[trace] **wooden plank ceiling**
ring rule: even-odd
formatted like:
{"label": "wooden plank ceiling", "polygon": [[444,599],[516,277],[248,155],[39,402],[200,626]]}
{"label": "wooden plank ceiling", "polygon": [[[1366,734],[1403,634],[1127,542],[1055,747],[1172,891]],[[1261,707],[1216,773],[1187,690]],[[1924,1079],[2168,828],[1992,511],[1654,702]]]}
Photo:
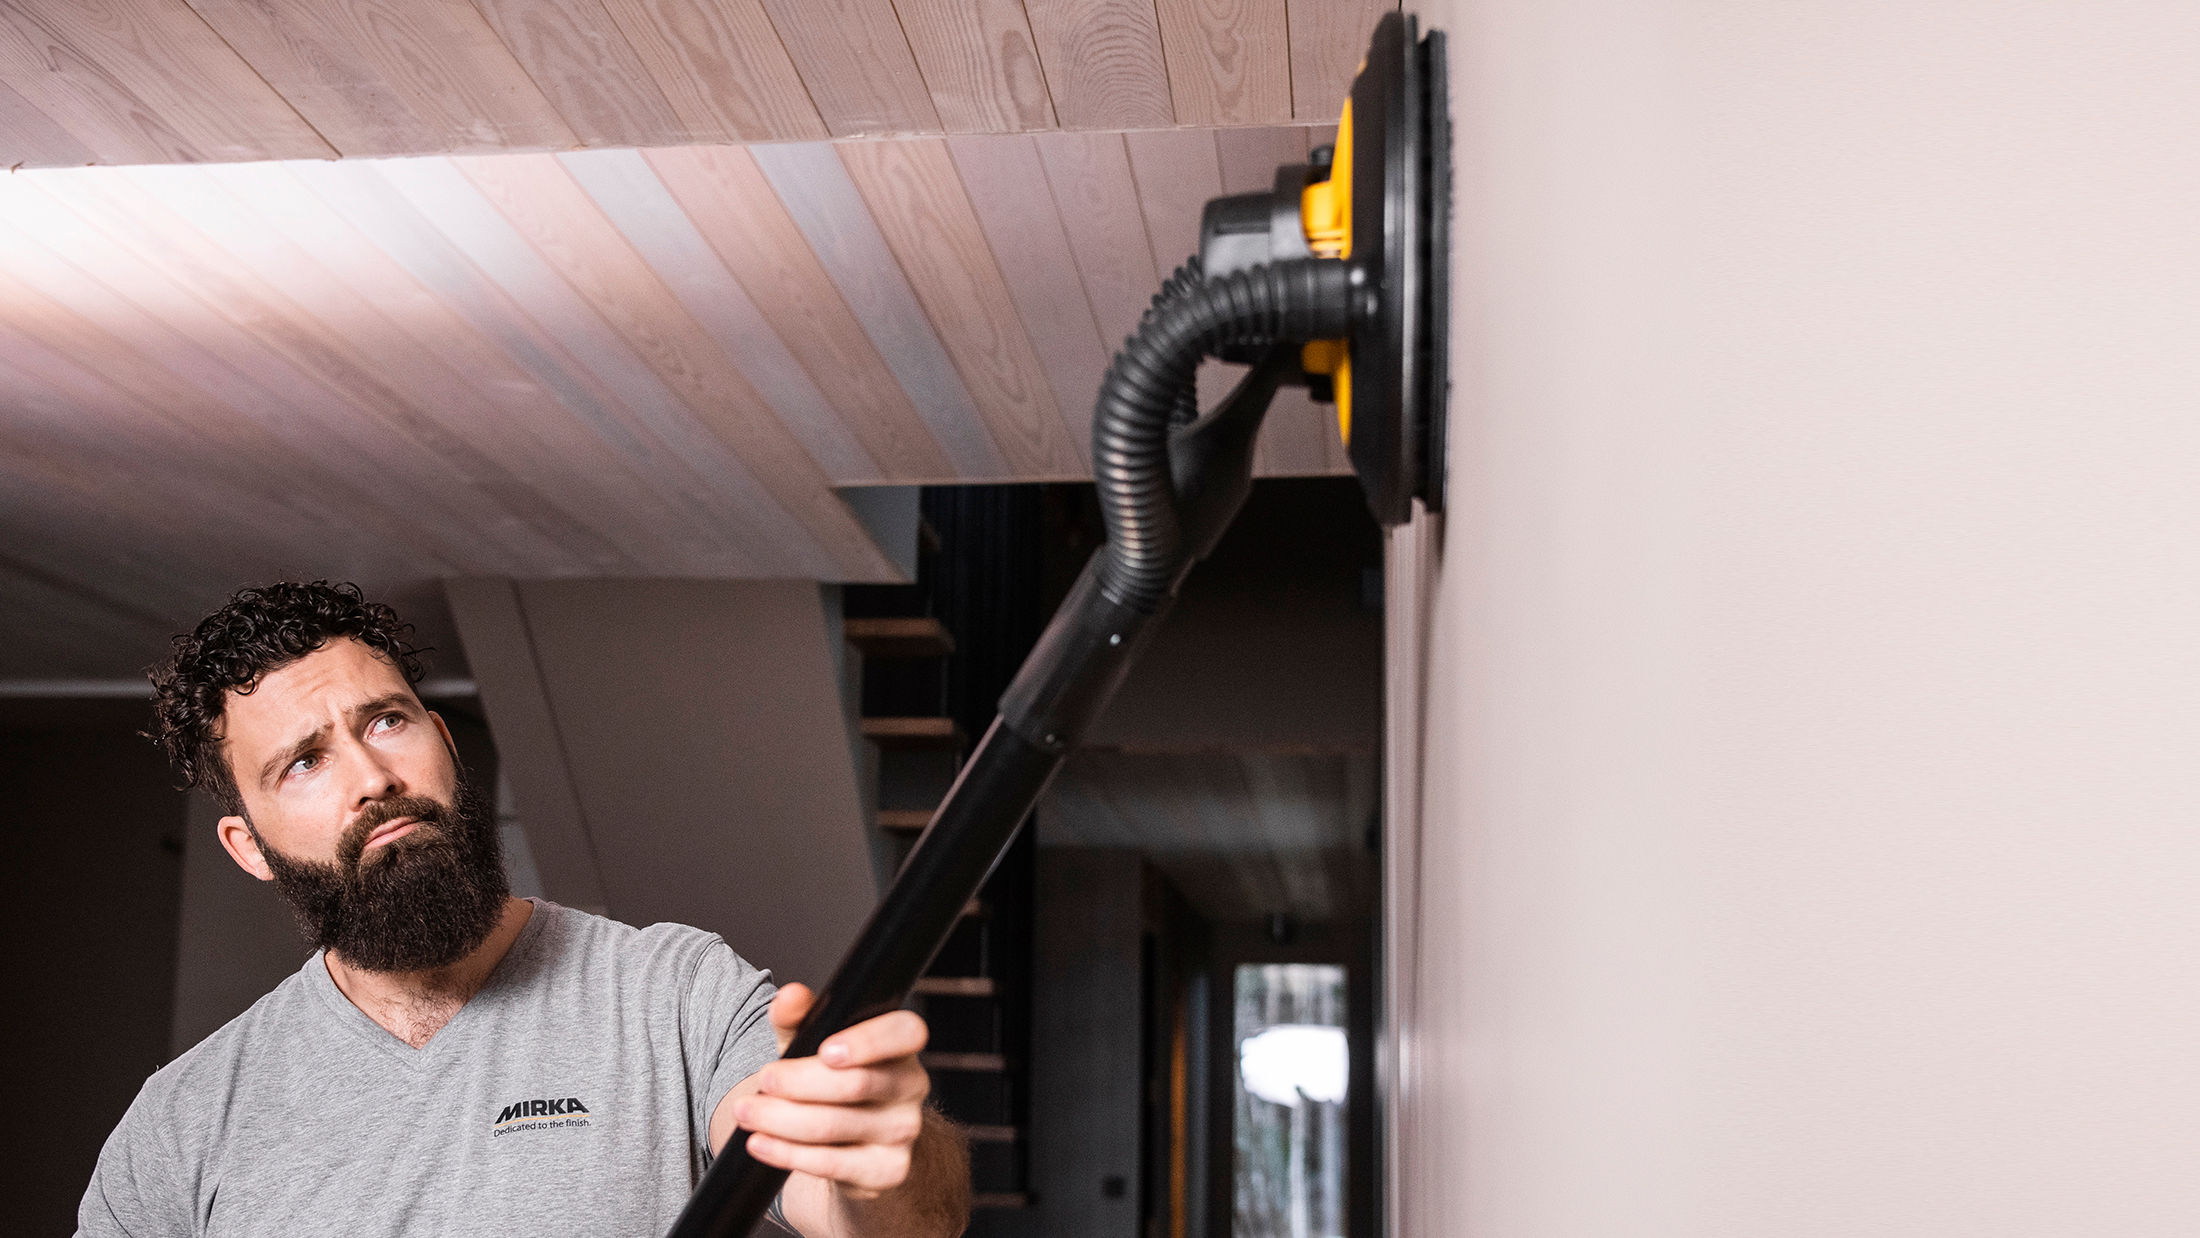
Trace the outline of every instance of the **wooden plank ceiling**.
{"label": "wooden plank ceiling", "polygon": [[[1086,477],[1090,403],[1104,364],[1168,268],[1191,250],[1206,197],[1264,187],[1277,163],[1304,159],[1350,76],[1378,6],[1278,1],[889,0],[406,0],[135,0],[29,5],[0,2],[0,162],[0,298],[0,678],[127,674],[157,655],[167,636],[239,584],[282,573],[349,577],[409,597],[443,577],[702,576],[880,580],[895,570],[835,490],[851,486]],[[1258,465],[1268,475],[1346,471],[1327,413],[1293,393],[1273,413]]]}
{"label": "wooden plank ceiling", "polygon": [[72,3],[0,2],[0,163],[25,166],[207,162],[814,140],[835,137],[1332,122],[1383,3],[1379,0],[94,0]]}

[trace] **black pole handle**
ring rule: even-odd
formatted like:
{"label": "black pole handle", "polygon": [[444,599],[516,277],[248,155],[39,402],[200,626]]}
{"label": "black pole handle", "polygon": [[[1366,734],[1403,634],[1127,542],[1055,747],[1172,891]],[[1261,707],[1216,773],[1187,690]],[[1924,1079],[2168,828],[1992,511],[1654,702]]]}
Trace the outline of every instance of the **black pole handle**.
{"label": "black pole handle", "polygon": [[[797,1030],[784,1056],[811,1056],[830,1034],[897,1008],[953,928],[965,904],[975,896],[1062,759],[1029,743],[995,720],[897,878]],[[785,1180],[786,1171],[761,1164],[746,1152],[744,1132],[736,1130],[712,1164],[670,1232],[673,1238],[741,1238],[764,1215]]]}
{"label": "black pole handle", "polygon": [[[1003,696],[998,713],[879,904],[804,1019],[783,1056],[812,1056],[830,1034],[900,1007],[1010,844],[1067,753],[1106,706],[1174,599],[1174,588],[1149,612],[1116,602],[1102,586],[1108,548],[1096,552]],[[1175,433],[1171,448],[1185,463],[1172,488],[1191,542],[1172,584],[1210,550],[1249,492],[1253,439],[1291,354],[1279,346],[1244,378],[1222,409]],[[744,1133],[736,1129],[709,1168],[669,1233],[669,1238],[745,1238],[784,1184],[788,1171],[765,1165],[747,1154]]]}

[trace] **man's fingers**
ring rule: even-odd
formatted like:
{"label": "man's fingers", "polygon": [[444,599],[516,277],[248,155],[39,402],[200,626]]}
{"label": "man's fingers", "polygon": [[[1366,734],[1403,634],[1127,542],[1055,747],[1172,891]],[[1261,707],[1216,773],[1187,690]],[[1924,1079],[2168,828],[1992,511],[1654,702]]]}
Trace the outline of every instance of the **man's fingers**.
{"label": "man's fingers", "polygon": [[830,1036],[820,1046],[819,1056],[829,1064],[839,1066],[869,1065],[912,1055],[922,1050],[928,1039],[928,1029],[924,1020],[914,1012],[903,1010],[880,1015]]}
{"label": "man's fingers", "polygon": [[[829,1036],[820,1047],[819,1056],[832,1066],[866,1066],[915,1055],[928,1043],[928,1029],[924,1020],[912,1011],[891,1011]],[[814,1004],[815,994],[806,986],[792,982],[777,991],[767,1013],[776,1034],[781,1052],[785,1053],[801,1023]]]}
{"label": "man's fingers", "polygon": [[740,1128],[800,1144],[911,1144],[922,1131],[922,1106],[907,1102],[876,1106],[820,1104],[753,1095],[740,1101],[734,1113]]}
{"label": "man's fingers", "polygon": [[835,1068],[816,1058],[783,1059],[766,1066],[758,1075],[758,1092],[793,1100],[832,1104],[863,1104],[923,1098],[929,1092],[929,1077],[911,1056],[885,1066]]}
{"label": "man's fingers", "polygon": [[906,1146],[819,1146],[794,1143],[761,1133],[750,1134],[746,1146],[751,1155],[768,1165],[821,1177],[865,1193],[883,1193],[901,1185],[907,1176],[912,1156]]}
{"label": "man's fingers", "polygon": [[775,1028],[790,1032],[796,1029],[814,1002],[814,993],[808,986],[798,983],[789,983],[779,988],[770,1005],[768,1015],[770,1021]]}
{"label": "man's fingers", "polygon": [[814,992],[801,983],[789,983],[779,989],[772,999],[767,1014],[776,1036],[779,1051],[784,1054],[791,1043],[796,1030],[814,1002]]}

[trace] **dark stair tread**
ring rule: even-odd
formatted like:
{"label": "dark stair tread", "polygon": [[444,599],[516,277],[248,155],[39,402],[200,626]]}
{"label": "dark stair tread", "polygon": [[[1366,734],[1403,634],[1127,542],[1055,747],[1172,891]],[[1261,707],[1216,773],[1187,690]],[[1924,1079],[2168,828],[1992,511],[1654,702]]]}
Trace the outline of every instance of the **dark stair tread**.
{"label": "dark stair tread", "polygon": [[844,638],[867,657],[884,659],[942,657],[952,655],[956,649],[953,637],[937,619],[924,616],[911,617],[852,618],[844,620]]}
{"label": "dark stair tread", "polygon": [[966,737],[953,718],[920,716],[883,716],[860,718],[860,734],[885,748],[916,749],[960,749]]}
{"label": "dark stair tread", "polygon": [[948,996],[989,997],[996,995],[996,985],[991,977],[959,977],[925,976],[917,979],[912,991],[919,995]]}
{"label": "dark stair tread", "polygon": [[991,1052],[928,1051],[919,1054],[920,1063],[928,1070],[958,1071],[988,1073],[1000,1073],[1008,1070],[1005,1055]]}
{"label": "dark stair tread", "polygon": [[929,825],[933,812],[929,809],[881,809],[878,813],[878,824],[881,828],[892,831],[920,832]]}

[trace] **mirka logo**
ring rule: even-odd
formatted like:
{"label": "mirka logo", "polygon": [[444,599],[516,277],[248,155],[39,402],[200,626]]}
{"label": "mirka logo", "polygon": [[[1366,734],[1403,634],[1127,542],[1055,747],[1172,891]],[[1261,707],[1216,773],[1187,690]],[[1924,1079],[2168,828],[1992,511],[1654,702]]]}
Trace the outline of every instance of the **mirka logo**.
{"label": "mirka logo", "polygon": [[500,1137],[517,1131],[585,1127],[590,1125],[588,1107],[577,1097],[520,1100],[507,1105],[501,1110],[492,1126],[492,1136]]}

